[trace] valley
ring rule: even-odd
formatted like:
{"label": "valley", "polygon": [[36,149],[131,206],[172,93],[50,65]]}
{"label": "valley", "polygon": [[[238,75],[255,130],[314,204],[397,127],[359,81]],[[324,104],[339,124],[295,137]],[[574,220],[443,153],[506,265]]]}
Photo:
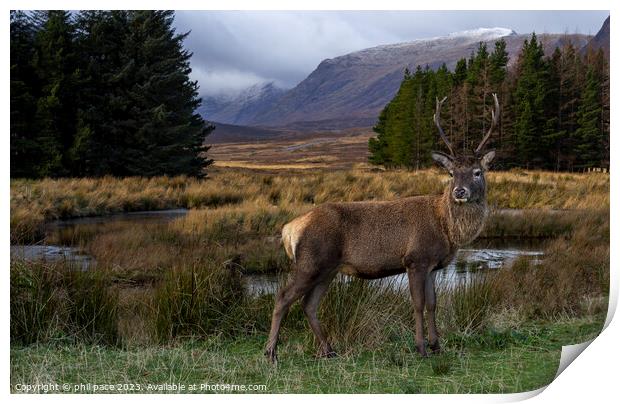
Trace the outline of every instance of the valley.
{"label": "valley", "polygon": [[219,168],[240,168],[270,170],[344,169],[356,168],[361,169],[370,169],[368,162],[368,139],[375,135],[371,128],[359,128],[343,131],[303,132],[292,132],[289,137],[283,137],[282,134],[257,138],[237,136],[233,138],[238,141],[214,143],[209,151],[209,156],[214,159],[214,167]]}

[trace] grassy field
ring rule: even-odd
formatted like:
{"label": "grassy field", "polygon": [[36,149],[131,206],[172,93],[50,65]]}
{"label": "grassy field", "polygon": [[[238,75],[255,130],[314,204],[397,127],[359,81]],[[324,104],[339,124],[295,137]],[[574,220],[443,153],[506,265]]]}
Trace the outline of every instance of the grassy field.
{"label": "grassy field", "polygon": [[[298,213],[316,204],[332,201],[388,200],[413,195],[441,192],[447,177],[439,170],[377,172],[358,170],[273,173],[243,169],[215,169],[209,178],[202,180],[183,177],[127,178],[71,179],[11,180],[11,238],[13,242],[30,241],[43,237],[42,226],[45,221],[61,218],[101,215],[121,212],[175,208],[181,207],[211,211],[215,208],[236,209],[240,206],[250,210],[269,208]],[[609,174],[560,174],[516,170],[508,172],[492,172],[488,174],[490,206],[503,209],[609,209]]]}
{"label": "grassy field", "polygon": [[[609,176],[605,174],[561,174],[521,171],[490,173],[489,198],[493,211],[481,238],[540,239],[546,254],[541,263],[519,258],[512,266],[438,292],[438,324],[445,353],[424,361],[413,354],[413,318],[408,294],[370,287],[366,282],[341,279],[332,285],[320,310],[320,317],[340,356],[333,360],[314,360],[315,344],[301,309],[296,304],[284,324],[278,368],[269,367],[262,354],[273,306],[273,295],[250,296],[241,285],[245,274],[274,273],[284,280],[291,267],[278,241],[281,225],[323,201],[388,199],[441,191],[446,177],[438,171],[401,171],[275,172],[216,169],[206,181],[186,178],[69,179],[11,182],[11,240],[15,243],[41,242],[75,246],[96,259],[97,270],[83,272],[68,263],[46,264],[11,260],[11,384],[14,392],[19,383],[226,383],[267,385],[269,392],[509,392],[532,390],[549,382],[557,370],[561,345],[581,342],[600,331],[607,307],[609,280]],[[137,226],[126,223],[99,226],[96,230],[47,234],[45,223],[53,219],[176,207],[190,208],[188,215],[170,221]]]}
{"label": "grassy field", "polygon": [[210,157],[214,158],[216,167],[250,168],[282,172],[284,170],[312,170],[329,168],[329,170],[368,167],[368,139],[376,135],[370,128],[347,130],[345,134],[338,131],[307,134],[303,137],[292,137],[268,139],[262,138],[254,142],[239,142],[214,144],[210,151]]}
{"label": "grassy field", "polygon": [[65,383],[134,384],[127,387],[126,392],[148,391],[150,384],[240,384],[265,385],[267,393],[503,393],[533,390],[551,382],[559,364],[561,346],[581,342],[596,336],[602,327],[603,317],[561,318],[553,322],[525,324],[518,330],[496,330],[473,336],[453,335],[441,356],[421,360],[416,354],[413,334],[401,335],[373,352],[354,349],[330,360],[314,360],[305,335],[289,335],[281,346],[281,360],[276,368],[268,364],[262,355],[264,339],[259,336],[234,339],[214,337],[198,341],[180,341],[174,344],[123,349],[81,344],[73,345],[38,344],[11,349],[11,383],[13,387],[20,383]]}

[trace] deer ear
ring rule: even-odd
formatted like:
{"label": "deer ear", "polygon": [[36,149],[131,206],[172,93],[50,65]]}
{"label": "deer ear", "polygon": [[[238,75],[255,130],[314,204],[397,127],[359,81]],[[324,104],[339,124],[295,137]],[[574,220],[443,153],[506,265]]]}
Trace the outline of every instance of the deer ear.
{"label": "deer ear", "polygon": [[451,171],[454,169],[454,163],[453,158],[443,153],[437,152],[433,152],[431,156],[432,156],[433,160],[442,165],[446,170]]}
{"label": "deer ear", "polygon": [[491,163],[495,156],[495,151],[491,151],[487,153],[480,159],[480,163],[484,170],[488,170]]}

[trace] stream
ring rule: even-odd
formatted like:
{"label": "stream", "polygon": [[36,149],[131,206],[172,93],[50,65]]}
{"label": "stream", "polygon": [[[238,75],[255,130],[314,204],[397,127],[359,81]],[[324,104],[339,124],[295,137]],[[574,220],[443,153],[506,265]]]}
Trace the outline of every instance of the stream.
{"label": "stream", "polygon": [[[72,246],[72,240],[76,240],[80,234],[92,234],[102,231],[102,226],[111,227],[129,223],[137,225],[170,221],[183,216],[187,213],[187,209],[172,209],[174,210],[146,211],[115,214],[106,216],[88,217],[52,221],[46,225],[46,239],[54,241],[54,244],[19,245],[11,245],[10,250],[11,259],[23,259],[28,261],[57,262],[68,262],[74,264],[83,270],[91,270],[97,266],[94,259],[76,247]],[[483,274],[509,265],[522,255],[537,261],[543,259],[542,245],[545,240],[532,240],[478,239],[471,245],[459,250],[456,257],[450,265],[434,272],[437,287],[448,287],[475,279]],[[273,293],[278,289],[279,276],[271,274],[252,274],[244,276],[244,284],[248,292],[253,295]],[[406,273],[378,280],[368,281],[380,287],[408,288]]]}

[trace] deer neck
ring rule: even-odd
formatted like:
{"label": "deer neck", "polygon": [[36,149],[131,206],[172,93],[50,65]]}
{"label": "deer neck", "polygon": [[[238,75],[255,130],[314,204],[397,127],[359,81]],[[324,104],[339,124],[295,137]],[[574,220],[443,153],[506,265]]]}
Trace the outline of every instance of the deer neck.
{"label": "deer neck", "polygon": [[488,209],[485,197],[477,202],[456,203],[450,195],[450,190],[445,191],[442,198],[445,209],[445,215],[449,238],[452,244],[458,247],[468,244],[478,236],[482,229],[488,215]]}

